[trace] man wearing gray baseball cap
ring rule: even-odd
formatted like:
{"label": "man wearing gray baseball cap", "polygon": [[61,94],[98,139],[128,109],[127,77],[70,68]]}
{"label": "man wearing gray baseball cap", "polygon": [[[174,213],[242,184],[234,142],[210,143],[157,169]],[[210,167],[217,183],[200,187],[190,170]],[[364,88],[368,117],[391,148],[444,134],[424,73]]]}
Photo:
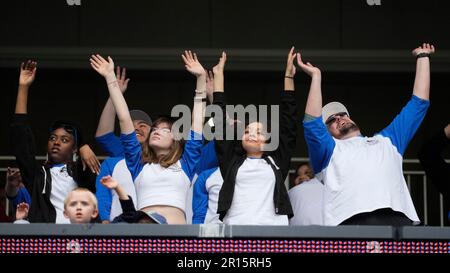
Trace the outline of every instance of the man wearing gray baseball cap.
{"label": "man wearing gray baseball cap", "polygon": [[312,79],[303,122],[306,141],[312,166],[317,177],[323,181],[325,187],[323,201],[323,219],[325,225],[385,225],[400,226],[416,224],[420,222],[410,195],[403,175],[402,164],[403,154],[426,114],[429,104],[430,76],[430,63],[429,56],[434,53],[434,45],[424,44],[411,52],[416,58],[416,75],[412,98],[392,122],[377,134],[371,137],[362,136],[360,130],[356,124],[350,117],[349,112],[341,102],[332,102],[322,107],[321,80],[321,71],[309,63],[303,63],[299,53],[297,57],[298,64],[303,71],[309,75]]}

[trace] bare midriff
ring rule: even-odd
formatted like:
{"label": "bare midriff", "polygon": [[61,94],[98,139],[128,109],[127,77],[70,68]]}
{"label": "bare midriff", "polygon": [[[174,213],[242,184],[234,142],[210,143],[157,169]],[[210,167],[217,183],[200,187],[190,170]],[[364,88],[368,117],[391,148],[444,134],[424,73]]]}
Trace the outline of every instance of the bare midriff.
{"label": "bare midriff", "polygon": [[150,211],[159,213],[160,214],[166,218],[168,224],[186,224],[186,221],[184,212],[180,209],[172,206],[158,205],[154,205],[152,206],[148,206],[142,209],[143,211],[148,212]]}

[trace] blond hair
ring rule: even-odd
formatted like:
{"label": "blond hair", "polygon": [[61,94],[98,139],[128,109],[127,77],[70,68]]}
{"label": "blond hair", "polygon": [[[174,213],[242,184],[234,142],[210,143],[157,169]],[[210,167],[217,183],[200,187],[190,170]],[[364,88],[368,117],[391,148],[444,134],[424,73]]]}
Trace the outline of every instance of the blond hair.
{"label": "blond hair", "polygon": [[67,196],[64,201],[64,209],[66,209],[66,207],[70,200],[71,194],[71,193],[76,192],[83,192],[87,193],[93,204],[95,209],[98,209],[98,202],[96,197],[91,191],[87,189],[82,187],[78,187],[78,188],[73,189]]}

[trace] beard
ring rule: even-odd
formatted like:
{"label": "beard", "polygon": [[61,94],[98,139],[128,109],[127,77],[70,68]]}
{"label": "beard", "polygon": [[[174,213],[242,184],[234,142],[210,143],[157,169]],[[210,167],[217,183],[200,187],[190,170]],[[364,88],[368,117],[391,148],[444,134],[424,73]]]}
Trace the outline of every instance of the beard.
{"label": "beard", "polygon": [[339,129],[340,134],[343,136],[347,135],[348,133],[353,132],[359,130],[359,128],[356,124],[352,123],[349,123],[347,124],[343,127]]}

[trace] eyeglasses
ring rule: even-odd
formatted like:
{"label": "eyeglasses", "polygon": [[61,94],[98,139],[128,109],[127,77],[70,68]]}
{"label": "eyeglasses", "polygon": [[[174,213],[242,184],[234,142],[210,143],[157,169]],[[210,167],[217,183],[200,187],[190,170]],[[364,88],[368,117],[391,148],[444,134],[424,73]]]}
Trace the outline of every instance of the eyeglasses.
{"label": "eyeglasses", "polygon": [[334,123],[337,117],[343,118],[341,117],[347,117],[348,115],[348,114],[344,112],[339,112],[341,113],[337,113],[332,115],[326,120],[325,124],[328,126],[333,123]]}
{"label": "eyeglasses", "polygon": [[152,133],[158,131],[160,131],[162,133],[167,134],[171,133],[171,129],[167,128],[164,128],[152,127],[150,131]]}

